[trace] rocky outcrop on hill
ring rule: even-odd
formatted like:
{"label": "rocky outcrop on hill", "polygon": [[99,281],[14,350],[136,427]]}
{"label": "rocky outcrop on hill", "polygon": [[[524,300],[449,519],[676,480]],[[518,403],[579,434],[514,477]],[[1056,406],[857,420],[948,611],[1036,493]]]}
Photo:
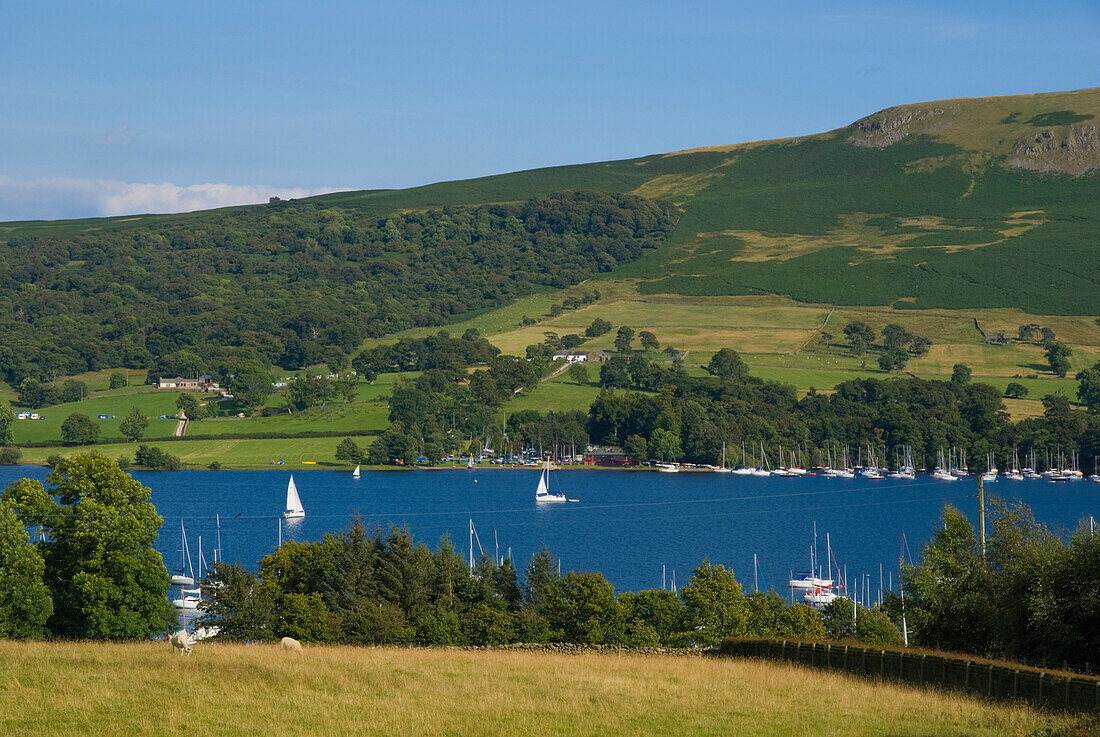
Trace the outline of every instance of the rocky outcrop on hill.
{"label": "rocky outcrop on hill", "polygon": [[1014,168],[1045,172],[1060,172],[1078,176],[1100,169],[1100,125],[1074,125],[1067,128],[1045,129],[1034,135],[1018,141],[1014,144],[1009,165]]}
{"label": "rocky outcrop on hill", "polygon": [[894,144],[911,134],[928,134],[937,132],[951,125],[951,120],[945,120],[943,116],[958,115],[959,105],[946,107],[915,107],[909,106],[884,110],[856,121],[853,125],[854,130],[847,140],[855,146],[878,148],[884,148]]}

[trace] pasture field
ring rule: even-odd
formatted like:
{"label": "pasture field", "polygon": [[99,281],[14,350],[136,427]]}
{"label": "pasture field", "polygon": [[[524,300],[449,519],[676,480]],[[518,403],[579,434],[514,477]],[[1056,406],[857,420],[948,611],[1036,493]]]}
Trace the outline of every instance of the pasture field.
{"label": "pasture field", "polygon": [[433,735],[708,735],[749,734],[771,737],[790,735],[1000,736],[1009,735],[1085,735],[1095,725],[1089,718],[1044,712],[1020,705],[994,704],[955,694],[859,680],[849,676],[751,660],[616,653],[551,654],[546,652],[431,650],[307,646],[301,655],[284,654],[273,644],[242,645],[199,643],[190,657],[179,657],[165,643],[0,643],[0,678],[8,685],[0,694],[0,731],[11,737],[91,733],[104,737],[143,735],[173,737],[183,732],[217,735],[383,735],[390,737]]}
{"label": "pasture field", "polygon": [[[151,387],[130,387],[112,391],[96,392],[83,401],[53,405],[32,411],[40,414],[45,419],[33,420],[17,420],[14,424],[15,443],[61,441],[61,425],[71,413],[81,413],[91,417],[100,427],[100,436],[104,438],[123,437],[118,428],[132,407],[136,407],[150,420],[145,434],[150,437],[172,436],[178,422],[174,419],[164,420],[154,419],[162,415],[176,416],[178,412],[176,405],[178,393],[158,390]],[[109,419],[101,420],[96,418],[101,414],[108,415]]]}
{"label": "pasture field", "polygon": [[[403,374],[382,374],[372,383],[360,383],[354,401],[345,404],[339,399],[304,411],[265,417],[212,417],[189,423],[187,436],[238,435],[273,433],[304,433],[319,432],[336,434],[355,431],[384,430],[388,423],[388,406],[386,402],[397,380],[416,378],[418,372]],[[135,405],[150,421],[145,433],[146,438],[168,437],[173,435],[177,423],[175,419],[163,420],[155,419],[162,415],[177,416],[176,402],[179,392],[143,386],[132,386],[124,389],[97,391],[84,401],[50,406],[36,411],[46,419],[36,420],[17,420],[14,429],[15,443],[61,441],[61,424],[73,411],[86,414],[99,424],[102,439],[123,438],[118,426]],[[270,407],[285,408],[283,395],[274,394],[266,401]],[[212,401],[212,395],[197,393],[201,401]],[[108,414],[109,420],[97,419],[100,414]]]}
{"label": "pasture field", "polygon": [[536,410],[541,412],[554,411],[581,411],[587,413],[589,407],[600,391],[598,384],[598,367],[589,366],[590,384],[577,384],[564,373],[541,382],[533,391],[521,393],[507,403],[506,409],[509,414],[525,410]]}
{"label": "pasture field", "polygon": [[[287,470],[346,466],[334,459],[336,447],[345,436],[335,435],[330,437],[187,440],[141,442],[146,445],[160,448],[166,452],[179,457],[184,467],[203,469],[216,460],[223,468],[248,469],[271,469],[273,460],[283,458]],[[66,456],[93,451],[112,458],[125,456],[132,461],[138,443],[121,442],[86,446],[61,446],[22,448],[22,463],[44,464],[50,455]],[[362,447],[368,447],[373,437],[354,437],[355,441]],[[309,465],[302,461],[313,461]]]}

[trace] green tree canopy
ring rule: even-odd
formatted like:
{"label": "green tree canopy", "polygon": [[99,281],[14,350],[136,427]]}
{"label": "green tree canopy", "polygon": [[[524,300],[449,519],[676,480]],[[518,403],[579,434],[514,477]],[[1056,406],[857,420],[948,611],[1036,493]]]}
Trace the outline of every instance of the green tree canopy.
{"label": "green tree canopy", "polygon": [[[1090,413],[1100,413],[1100,361],[1093,366],[1078,373],[1075,378],[1078,382],[1077,396],[1080,402],[1085,405]],[[2,436],[2,420],[0,420],[0,436]]]}
{"label": "green tree canopy", "polygon": [[63,442],[70,445],[86,445],[95,443],[100,434],[100,428],[98,424],[85,414],[73,412],[62,422],[61,433]]}
{"label": "green tree canopy", "polygon": [[715,565],[705,559],[681,590],[680,595],[685,605],[687,630],[697,643],[704,646],[716,646],[724,639],[747,634],[748,610],[744,594],[732,571],[719,564]]}
{"label": "green tree canopy", "polygon": [[1045,344],[1045,353],[1047,360],[1052,372],[1059,376],[1064,378],[1067,374],[1071,365],[1068,357],[1072,354],[1072,350],[1065,344],[1059,341],[1051,340]]}
{"label": "green tree canopy", "polygon": [[723,348],[716,352],[706,367],[707,371],[713,375],[726,380],[739,380],[748,375],[748,367],[740,356],[734,349]]}
{"label": "green tree canopy", "polygon": [[878,358],[878,363],[881,370],[889,372],[894,371],[899,371],[904,369],[909,357],[907,351],[900,347],[895,346],[891,346],[884,351]]}
{"label": "green tree canopy", "polygon": [[13,412],[8,402],[0,402],[0,445],[7,445],[13,442],[13,425],[16,420]]}
{"label": "green tree canopy", "polygon": [[232,393],[237,407],[244,409],[252,408],[262,405],[272,390],[274,378],[268,369],[258,361],[248,361],[239,366],[228,383],[229,389]]}
{"label": "green tree canopy", "polygon": [[43,580],[45,564],[36,547],[30,542],[27,530],[23,523],[6,501],[0,499],[0,638],[28,639],[42,637],[46,632],[45,626],[53,611],[53,605],[50,593]]}
{"label": "green tree canopy", "polygon": [[964,385],[969,384],[972,373],[971,369],[966,363],[958,363],[953,366],[951,379],[952,383],[959,385]]}
{"label": "green tree canopy", "polygon": [[612,329],[611,323],[604,319],[600,318],[595,318],[591,324],[585,329],[585,336],[589,338],[598,337],[607,333]]}
{"label": "green tree canopy", "polygon": [[151,491],[122,471],[116,461],[93,452],[67,458],[48,476],[49,490],[40,482],[23,478],[4,491],[4,499],[16,510],[24,524],[42,527],[49,542],[41,544],[46,570],[45,579],[53,598],[54,612],[48,627],[58,636],[100,639],[140,639],[162,631],[172,614],[167,598],[168,576],[160,554],[152,547],[163,521],[149,500]]}
{"label": "green tree canopy", "polygon": [[583,362],[575,362],[570,365],[568,372],[569,378],[576,384],[584,385],[589,383],[589,371],[587,365]]}
{"label": "green tree canopy", "polygon": [[844,334],[848,337],[853,351],[857,356],[863,353],[874,343],[875,337],[875,333],[872,327],[863,321],[854,321],[846,325],[843,330]]}
{"label": "green tree canopy", "polygon": [[988,651],[995,634],[995,612],[989,592],[991,581],[987,571],[982,565],[973,526],[957,508],[946,506],[943,513],[943,524],[923,552],[921,561],[915,566],[905,566],[902,573],[907,617],[911,635],[919,644],[950,650]]}
{"label": "green tree canopy", "polygon": [[135,406],[120,424],[119,428],[123,435],[132,441],[135,442],[143,436],[148,425],[148,420],[140,410]]}
{"label": "green tree canopy", "polygon": [[634,338],[634,330],[628,326],[623,325],[618,329],[614,343],[616,351],[622,354],[627,354],[632,351],[631,344]]}
{"label": "green tree canopy", "polygon": [[195,393],[187,392],[181,392],[177,398],[176,405],[185,415],[188,420],[200,420],[206,416],[206,409],[199,401],[199,397]]}
{"label": "green tree canopy", "polygon": [[621,642],[625,632],[625,618],[611,584],[599,573],[582,573],[570,572],[549,588],[544,613],[553,631],[559,632],[565,641],[577,643],[616,644]]}
{"label": "green tree canopy", "polygon": [[345,438],[338,444],[335,455],[336,459],[352,464],[360,464],[364,454],[362,448],[350,438]]}

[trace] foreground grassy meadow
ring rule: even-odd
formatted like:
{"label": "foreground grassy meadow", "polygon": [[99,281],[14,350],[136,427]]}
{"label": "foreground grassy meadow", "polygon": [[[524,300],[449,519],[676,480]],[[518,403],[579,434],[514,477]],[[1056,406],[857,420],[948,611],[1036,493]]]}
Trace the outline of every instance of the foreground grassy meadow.
{"label": "foreground grassy meadow", "polygon": [[1094,724],[1084,717],[1046,713],[1024,706],[987,703],[959,695],[870,682],[841,675],[748,660],[607,653],[563,654],[498,651],[411,650],[380,648],[308,647],[302,656],[285,655],[274,645],[201,644],[190,658],[180,658],[163,643],[99,644],[0,642],[0,727],[3,735],[95,734],[100,736],[204,734],[217,735],[477,735],[946,735],[1086,735]]}

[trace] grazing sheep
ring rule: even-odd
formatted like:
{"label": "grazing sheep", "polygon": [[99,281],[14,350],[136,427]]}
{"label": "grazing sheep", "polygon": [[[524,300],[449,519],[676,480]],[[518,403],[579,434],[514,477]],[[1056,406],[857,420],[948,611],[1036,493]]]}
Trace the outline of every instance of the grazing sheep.
{"label": "grazing sheep", "polygon": [[186,655],[190,656],[192,649],[188,639],[187,631],[180,630],[170,636],[170,641],[173,647],[179,652],[181,656]]}
{"label": "grazing sheep", "polygon": [[282,651],[296,653],[302,653],[303,649],[301,643],[296,639],[289,637],[283,637],[280,642],[280,647]]}

